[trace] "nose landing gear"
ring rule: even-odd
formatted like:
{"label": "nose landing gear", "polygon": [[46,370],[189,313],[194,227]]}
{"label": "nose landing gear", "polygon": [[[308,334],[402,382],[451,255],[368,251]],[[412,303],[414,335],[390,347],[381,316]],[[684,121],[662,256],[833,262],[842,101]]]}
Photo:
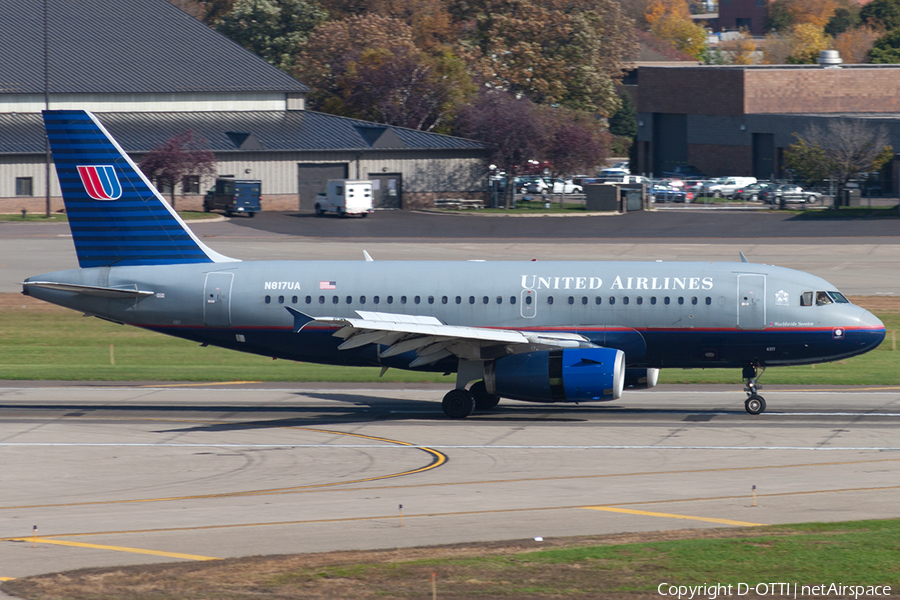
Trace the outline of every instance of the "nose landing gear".
{"label": "nose landing gear", "polygon": [[746,382],[744,388],[747,398],[745,402],[745,408],[746,412],[752,415],[757,415],[763,413],[766,408],[766,404],[765,399],[757,393],[761,388],[756,381],[761,377],[765,370],[764,366],[761,373],[759,372],[757,364],[751,364],[743,369],[742,377]]}

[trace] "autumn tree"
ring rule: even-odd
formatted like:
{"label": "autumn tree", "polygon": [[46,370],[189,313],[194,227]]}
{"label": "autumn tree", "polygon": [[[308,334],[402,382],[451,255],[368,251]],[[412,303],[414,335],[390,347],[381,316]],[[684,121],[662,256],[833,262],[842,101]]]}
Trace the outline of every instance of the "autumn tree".
{"label": "autumn tree", "polygon": [[326,21],[328,14],[313,0],[237,0],[230,12],[221,17],[216,27],[217,30],[274,65],[286,71],[291,69],[298,45],[305,41],[310,31]]}
{"label": "autumn tree", "polygon": [[190,129],[174,136],[148,153],[138,165],[147,177],[169,187],[171,204],[175,208],[175,188],[179,183],[183,183],[188,176],[211,177],[215,176],[217,160],[214,154],[208,149],[206,140],[200,135]]}
{"label": "autumn tree", "polygon": [[706,54],[706,30],[701,26],[694,23],[689,19],[672,16],[665,16],[655,21],[651,26],[651,33],[658,38],[669,42],[677,49],[697,60],[701,59]]}
{"label": "autumn tree", "polygon": [[742,32],[738,38],[718,43],[718,51],[728,54],[729,59],[728,64],[741,65],[749,65],[756,64],[757,60],[757,44],[749,34]]}
{"label": "autumn tree", "polygon": [[791,168],[804,173],[804,177],[820,177],[823,172],[836,183],[837,197],[841,198],[844,190],[851,179],[858,178],[861,173],[876,171],[893,158],[893,149],[888,143],[888,134],[885,126],[872,126],[860,120],[832,119],[824,128],[814,125],[810,126],[804,133],[796,136],[798,141],[785,152],[786,161]]}
{"label": "autumn tree", "polygon": [[810,64],[815,63],[821,51],[831,48],[832,39],[824,33],[823,29],[810,23],[804,23],[793,27],[787,35],[767,34],[763,61],[767,64]]}
{"label": "autumn tree", "polygon": [[546,141],[545,121],[541,118],[537,106],[526,97],[517,97],[507,92],[483,88],[475,100],[463,107],[457,119],[457,134],[483,142],[491,149],[485,160],[507,174],[507,187],[506,208],[510,208],[513,190],[512,180],[529,160],[541,158]]}
{"label": "autumn tree", "polygon": [[295,75],[314,89],[309,98],[311,108],[324,112],[428,131],[446,131],[457,109],[475,90],[464,62],[448,50],[434,57],[419,50],[414,43],[412,27],[399,20],[372,14],[366,14],[324,24],[315,30],[304,45],[296,63]]}
{"label": "autumn tree", "polygon": [[803,24],[811,24],[823,29],[828,24],[840,4],[837,0],[775,0],[769,4],[768,11],[767,29],[783,32],[792,27]]}
{"label": "autumn tree", "polygon": [[832,48],[838,51],[844,62],[848,64],[858,64],[870,61],[869,53],[875,43],[879,38],[880,33],[868,27],[860,27],[847,30],[837,35],[833,42]]}
{"label": "autumn tree", "polygon": [[662,19],[674,17],[680,19],[690,19],[690,12],[687,0],[651,0],[646,7],[644,14],[644,20],[651,26]]}
{"label": "autumn tree", "polygon": [[486,85],[518,95],[523,95],[540,104],[561,105],[575,109],[612,114],[618,106],[614,83],[621,78],[627,62],[638,53],[632,21],[625,16],[617,0],[549,0],[539,3],[526,0],[472,0],[459,15],[470,17],[472,28],[464,32],[467,43],[478,49],[480,56],[479,69]]}

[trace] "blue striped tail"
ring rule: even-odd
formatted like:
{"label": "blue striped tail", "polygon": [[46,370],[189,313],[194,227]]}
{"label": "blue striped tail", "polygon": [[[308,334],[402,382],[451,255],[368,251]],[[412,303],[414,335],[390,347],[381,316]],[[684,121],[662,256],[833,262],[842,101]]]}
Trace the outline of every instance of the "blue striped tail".
{"label": "blue striped tail", "polygon": [[43,111],[44,120],[79,262],[81,267],[182,264],[189,263],[229,262],[234,260],[214,252],[198,239],[96,118],[93,114],[83,110]]}

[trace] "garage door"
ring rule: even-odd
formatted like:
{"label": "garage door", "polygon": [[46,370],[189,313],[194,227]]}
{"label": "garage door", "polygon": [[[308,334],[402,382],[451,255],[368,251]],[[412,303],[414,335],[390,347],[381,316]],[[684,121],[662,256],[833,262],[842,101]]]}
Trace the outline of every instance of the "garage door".
{"label": "garage door", "polygon": [[298,182],[299,210],[313,212],[318,193],[326,190],[328,179],[347,179],[349,163],[298,163]]}

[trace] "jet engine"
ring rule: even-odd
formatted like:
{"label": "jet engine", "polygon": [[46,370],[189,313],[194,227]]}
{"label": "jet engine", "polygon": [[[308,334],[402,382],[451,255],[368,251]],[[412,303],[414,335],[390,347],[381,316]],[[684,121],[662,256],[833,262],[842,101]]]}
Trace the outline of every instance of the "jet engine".
{"label": "jet engine", "polygon": [[621,396],[625,381],[625,354],[620,350],[609,348],[588,348],[541,351],[506,356],[486,365],[484,382],[488,393],[506,398],[545,403],[613,400]]}
{"label": "jet engine", "polygon": [[636,389],[647,389],[655,387],[657,385],[659,374],[659,369],[655,368],[641,369],[629,369],[625,370],[625,380],[624,384],[625,388]]}

